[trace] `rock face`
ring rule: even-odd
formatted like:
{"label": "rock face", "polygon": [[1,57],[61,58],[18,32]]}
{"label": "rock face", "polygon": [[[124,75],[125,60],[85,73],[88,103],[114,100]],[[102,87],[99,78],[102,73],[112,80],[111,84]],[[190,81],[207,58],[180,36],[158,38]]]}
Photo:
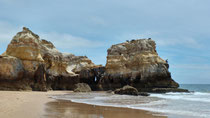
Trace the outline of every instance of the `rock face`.
{"label": "rock face", "polygon": [[133,95],[137,96],[138,94],[138,90],[135,88],[131,86],[125,85],[127,86],[122,87],[124,88],[117,89],[113,92],[116,94],[125,95]]}
{"label": "rock face", "polygon": [[0,57],[0,90],[37,90],[41,91],[52,90],[74,90],[74,86],[79,83],[85,83],[89,85],[92,90],[114,90],[122,87],[126,85],[129,85],[138,89],[138,91],[160,92],[175,91],[184,91],[176,88],[180,86],[171,78],[171,74],[168,70],[169,66],[167,62],[159,57],[156,50],[156,45],[154,41],[150,39],[143,39],[128,41],[120,44],[114,45],[108,50],[107,62],[105,67],[96,65],[89,59],[85,56],[76,56],[72,54],[60,53],[51,42],[43,39],[41,40],[39,36],[28,29],[24,27],[22,31],[16,34],[13,38],[5,52]]}
{"label": "rock face", "polygon": [[91,92],[92,91],[89,85],[85,83],[79,83],[75,85],[74,92]]}
{"label": "rock face", "polygon": [[5,53],[0,56],[0,89],[13,90],[26,90],[30,89],[35,90],[43,90],[43,91],[51,89],[56,89],[62,90],[67,89],[72,90],[74,85],[81,82],[86,82],[90,84],[95,84],[95,74],[94,69],[100,67],[91,62],[92,61],[85,56],[76,56],[72,54],[66,54],[59,52],[51,42],[44,40],[40,40],[39,36],[35,34],[27,28],[24,27],[23,30],[15,35],[9,45]]}
{"label": "rock face", "polygon": [[35,34],[28,29],[24,27],[22,32],[17,33],[13,38],[8,47],[6,51],[6,55],[10,55],[11,56],[16,57],[22,60],[37,61],[44,61],[41,55],[42,47],[40,39],[39,41],[39,36]]}
{"label": "rock face", "polygon": [[123,87],[124,85],[128,85],[132,86],[136,88],[140,91],[148,91],[153,89],[151,88],[176,88],[179,86],[171,77],[171,73],[168,71],[169,67],[168,63],[164,60],[159,57],[157,52],[156,49],[156,45],[154,41],[150,39],[138,39],[140,40],[135,40],[129,41],[111,46],[108,50],[107,62],[105,67],[105,71],[99,81],[98,84],[99,89],[103,90],[107,90],[119,88]]}

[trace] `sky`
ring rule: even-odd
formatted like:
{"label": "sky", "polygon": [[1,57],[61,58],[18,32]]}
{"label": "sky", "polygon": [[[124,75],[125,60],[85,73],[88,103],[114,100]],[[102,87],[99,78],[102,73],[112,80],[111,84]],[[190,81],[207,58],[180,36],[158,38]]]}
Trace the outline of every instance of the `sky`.
{"label": "sky", "polygon": [[111,45],[123,42],[133,39],[151,38],[157,42],[157,50],[160,57],[164,59],[168,59],[170,66],[170,71],[174,80],[182,84],[210,84],[210,4],[210,0],[0,0],[0,53],[2,53],[6,50],[7,46],[17,32],[21,31],[23,26],[27,27],[43,39],[49,40],[62,52],[72,53],[76,55],[86,56],[92,60],[96,64],[101,64],[105,65],[106,62],[107,50]]}

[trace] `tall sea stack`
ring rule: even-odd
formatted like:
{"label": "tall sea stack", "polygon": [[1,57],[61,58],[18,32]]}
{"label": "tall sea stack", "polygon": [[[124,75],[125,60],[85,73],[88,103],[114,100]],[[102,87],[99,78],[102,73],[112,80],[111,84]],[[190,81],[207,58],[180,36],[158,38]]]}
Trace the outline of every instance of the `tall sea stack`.
{"label": "tall sea stack", "polygon": [[106,90],[120,88],[124,86],[125,85],[129,85],[134,87],[141,91],[151,91],[155,89],[162,88],[160,89],[167,88],[175,88],[179,87],[178,83],[177,83],[171,78],[171,74],[168,69],[169,69],[169,65],[166,60],[164,60],[158,56],[158,54],[156,50],[156,42],[151,39],[137,39],[139,40],[134,40],[110,46],[112,47],[108,49],[108,51],[107,60],[104,73],[100,79],[100,82],[98,83],[98,87],[103,90]]}

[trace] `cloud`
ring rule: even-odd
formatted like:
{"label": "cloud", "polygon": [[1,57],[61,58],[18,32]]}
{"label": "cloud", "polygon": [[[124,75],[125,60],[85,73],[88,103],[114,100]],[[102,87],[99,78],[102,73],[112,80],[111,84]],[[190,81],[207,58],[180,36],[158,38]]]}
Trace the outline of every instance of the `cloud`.
{"label": "cloud", "polygon": [[138,33],[123,34],[119,37],[117,38],[121,41],[123,41],[131,39],[137,39],[148,38],[152,38],[156,42],[158,46],[166,47],[175,46],[180,46],[190,48],[195,48],[200,49],[198,48],[203,48],[204,45],[198,41],[201,39],[196,39],[189,36],[186,36],[181,34],[177,34],[173,33],[173,31],[164,32],[152,31],[145,31]]}
{"label": "cloud", "polygon": [[172,38],[168,38],[162,37],[164,38],[154,38],[155,41],[156,39],[157,44],[161,46],[180,46],[190,48],[196,48],[198,49],[203,47],[203,46],[199,41],[198,43],[198,39],[190,38],[192,37],[188,37],[182,36],[184,37]]}
{"label": "cloud", "polygon": [[173,70],[172,77],[178,81],[180,83],[197,84],[205,84],[209,83],[210,71],[210,65],[208,64],[185,64],[179,65],[181,64],[177,64],[175,65],[171,65],[172,68],[171,69]]}
{"label": "cloud", "polygon": [[[78,36],[74,36],[70,34],[64,33],[51,32],[49,33],[44,33],[41,31],[37,31],[39,32],[33,32],[39,35],[41,39],[45,39],[52,42],[56,47],[57,48],[62,50],[66,50],[67,51],[71,49],[78,50],[76,49],[81,49],[81,48],[85,49],[92,48],[90,49],[101,47],[103,43],[99,41],[96,41],[83,38]],[[0,21],[0,53],[3,53],[6,49],[7,45],[9,44],[13,37],[16,33],[22,31],[22,27],[24,26],[15,26],[8,22]],[[31,29],[32,31],[34,30],[32,29]]]}
{"label": "cloud", "polygon": [[0,19],[0,53],[1,55],[4,51],[5,52],[6,49],[8,44],[9,44],[15,34],[19,31],[20,31],[21,28],[17,26],[15,26],[13,25],[8,22],[2,21]]}
{"label": "cloud", "polygon": [[97,25],[102,26],[106,26],[107,25],[105,20],[100,17],[96,16],[94,16],[90,17],[90,19],[91,23]]}
{"label": "cloud", "polygon": [[[179,70],[182,74],[184,70],[186,75],[184,78],[181,74],[177,78],[181,81],[185,81],[185,78],[195,76],[195,78],[199,78],[200,74],[195,75],[193,71],[200,72],[208,68],[205,64],[209,65],[210,53],[209,43],[210,22],[209,5],[210,1],[206,0],[187,0],[187,2],[182,0],[161,1],[153,0],[135,0],[131,2],[130,1],[114,0],[115,1],[99,0],[86,1],[78,0],[67,0],[61,1],[57,0],[53,1],[47,0],[43,1],[39,0],[34,1],[22,0],[0,0],[0,53],[4,52],[7,45],[15,34],[21,30],[20,24],[28,27],[42,38],[50,41],[61,51],[70,52],[79,55],[86,55],[96,62],[106,61],[106,51],[111,45],[133,39],[142,38],[151,38],[157,42],[157,50],[160,56],[165,59],[169,59],[169,63],[173,65],[178,65],[172,70],[172,74],[176,74]],[[208,75],[209,72],[206,72],[201,75]],[[5,20],[7,22],[2,22],[1,20]]]}
{"label": "cloud", "polygon": [[70,34],[60,33],[52,32],[50,33],[38,33],[40,34],[39,36],[43,39],[45,39],[52,42],[57,48],[62,49],[73,49],[90,48],[97,48],[102,46],[102,42],[91,40],[86,39],[81,37],[75,36],[74,36]]}
{"label": "cloud", "polygon": [[4,43],[8,43],[17,32],[20,31],[20,27],[16,27],[7,22],[1,21],[0,22],[0,40],[1,44]]}

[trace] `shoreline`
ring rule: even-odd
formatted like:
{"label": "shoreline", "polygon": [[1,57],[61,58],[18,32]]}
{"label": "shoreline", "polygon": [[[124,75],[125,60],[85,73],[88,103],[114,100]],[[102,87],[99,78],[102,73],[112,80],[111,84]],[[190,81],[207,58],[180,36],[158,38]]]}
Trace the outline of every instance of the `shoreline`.
{"label": "shoreline", "polygon": [[143,110],[140,110],[128,108],[119,107],[101,106],[93,105],[82,103],[78,103],[67,100],[55,100],[57,101],[48,102],[46,105],[46,118],[87,118],[130,118],[140,118],[138,117],[147,118],[167,118],[167,116],[155,115],[151,112]]}
{"label": "shoreline", "polygon": [[127,108],[114,107],[98,106],[81,103],[75,103],[70,101],[64,100],[58,100],[51,98],[50,97],[54,95],[62,95],[70,93],[72,93],[72,91],[50,91],[46,92],[26,91],[0,91],[0,95],[1,99],[0,104],[0,117],[3,118],[23,118],[27,117],[34,118],[64,118],[69,117],[74,118],[85,118],[83,117],[93,118],[97,117],[104,118],[113,118],[111,117],[120,118],[124,118],[128,117],[133,118],[137,117],[152,118],[168,118],[165,116],[154,116],[152,112],[147,111],[143,110],[139,110]]}

